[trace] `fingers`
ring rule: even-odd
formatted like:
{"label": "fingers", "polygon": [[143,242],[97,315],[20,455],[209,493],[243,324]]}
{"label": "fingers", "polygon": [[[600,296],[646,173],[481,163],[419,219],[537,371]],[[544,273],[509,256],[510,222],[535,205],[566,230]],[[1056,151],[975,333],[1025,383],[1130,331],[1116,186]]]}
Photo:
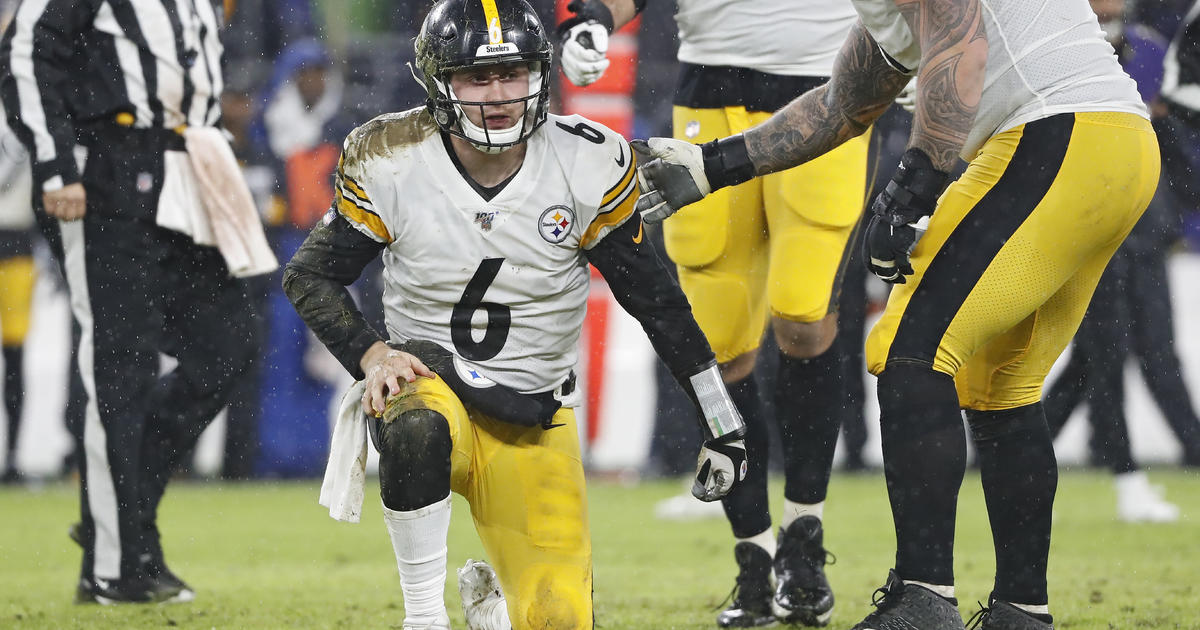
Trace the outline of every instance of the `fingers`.
{"label": "fingers", "polygon": [[435,373],[422,362],[421,360],[414,357],[410,362],[410,366],[413,372],[417,375],[429,378],[435,378]]}

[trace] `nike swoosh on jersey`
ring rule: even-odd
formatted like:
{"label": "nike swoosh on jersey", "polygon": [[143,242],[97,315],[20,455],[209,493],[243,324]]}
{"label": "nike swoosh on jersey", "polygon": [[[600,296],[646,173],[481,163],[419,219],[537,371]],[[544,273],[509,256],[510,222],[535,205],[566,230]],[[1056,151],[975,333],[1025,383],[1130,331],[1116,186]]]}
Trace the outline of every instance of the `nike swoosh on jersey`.
{"label": "nike swoosh on jersey", "polygon": [[623,150],[623,145],[619,145],[619,157],[615,159],[616,164],[620,167],[625,167],[625,158]]}
{"label": "nike swoosh on jersey", "polygon": [[553,424],[543,425],[543,429],[546,430],[558,427],[565,426],[565,423],[555,423],[557,424]]}
{"label": "nike swoosh on jersey", "polygon": [[644,226],[639,217],[638,221],[639,225],[639,230],[636,236],[632,239],[635,244],[641,244],[643,237],[643,226]]}

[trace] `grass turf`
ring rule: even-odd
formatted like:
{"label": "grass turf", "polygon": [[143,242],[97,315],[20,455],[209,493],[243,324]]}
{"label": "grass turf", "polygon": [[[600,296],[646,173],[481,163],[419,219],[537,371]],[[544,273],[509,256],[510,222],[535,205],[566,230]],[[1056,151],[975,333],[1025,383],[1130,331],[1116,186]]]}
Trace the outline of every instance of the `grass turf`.
{"label": "grass turf", "polygon": [[[169,492],[160,519],[171,567],[195,587],[199,595],[193,604],[110,607],[71,605],[80,554],[66,536],[67,525],[77,518],[77,490],[73,484],[50,485],[39,490],[0,489],[0,628],[400,628],[403,612],[394,562],[376,499],[368,499],[361,525],[334,523],[316,503],[317,482],[236,484],[175,483]],[[1168,525],[1132,525],[1116,522],[1112,478],[1102,473],[1063,473],[1059,486],[1050,574],[1051,607],[1059,629],[1199,629],[1200,621],[1200,474],[1164,469],[1150,474],[1183,509],[1181,522]],[[734,567],[728,530],[722,519],[672,524],[653,518],[653,503],[682,489],[675,481],[626,486],[595,479],[590,485],[597,627],[604,629],[714,629],[714,610],[733,585]],[[839,559],[828,571],[839,601],[830,628],[848,628],[870,610],[870,594],[881,584],[891,563],[894,543],[882,476],[835,474],[826,511],[826,545]],[[978,476],[967,475],[960,502],[956,565],[961,610],[968,616],[989,593],[994,563]],[[455,628],[464,628],[452,571],[468,557],[482,556],[465,504],[456,497],[450,537],[450,570],[446,597]],[[776,483],[771,497],[781,496]]]}

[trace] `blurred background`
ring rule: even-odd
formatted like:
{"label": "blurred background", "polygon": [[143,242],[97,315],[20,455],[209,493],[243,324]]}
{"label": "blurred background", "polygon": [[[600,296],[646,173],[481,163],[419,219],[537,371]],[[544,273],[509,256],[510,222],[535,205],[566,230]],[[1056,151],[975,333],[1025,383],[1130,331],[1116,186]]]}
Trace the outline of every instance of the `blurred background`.
{"label": "blurred background", "polygon": [[[429,1],[347,0],[238,0],[224,36],[227,86],[222,101],[224,120],[279,259],[287,260],[331,203],[333,173],[345,133],[381,113],[421,106],[425,92],[411,75],[412,41]],[[1158,97],[1164,54],[1192,0],[1093,0],[1107,34],[1154,114],[1167,162],[1158,198],[1137,230],[1120,272],[1114,271],[1113,290],[1097,295],[1107,308],[1094,316],[1112,325],[1114,335],[1073,354],[1078,362],[1118,361],[1124,364],[1125,398],[1114,402],[1126,412],[1133,455],[1142,463],[1200,466],[1200,441],[1190,392],[1200,390],[1200,330],[1190,324],[1200,319],[1200,171],[1194,170],[1200,146]],[[64,284],[24,205],[10,195],[15,177],[5,163],[0,171],[0,326],[4,333],[4,447],[0,452],[7,482],[35,482],[72,475],[72,446],[66,427],[82,414],[82,392],[71,366],[72,328]],[[229,406],[201,439],[189,475],[235,479],[316,477],[324,470],[332,412],[351,379],[307,330],[283,295],[277,274],[252,278],[257,311],[256,366]],[[587,396],[581,424],[589,470],[630,479],[677,476],[692,467],[698,437],[691,407],[656,360],[638,325],[617,307],[601,279],[595,277],[578,370]],[[640,18],[610,39],[611,66],[598,84],[580,90],[558,75],[553,111],[584,114],[630,138],[670,134],[671,100],[676,79],[674,1],[651,0]],[[1050,380],[1059,390],[1066,421],[1056,445],[1063,465],[1096,465],[1106,436],[1094,434],[1083,419],[1100,398],[1090,395],[1081,369],[1069,370],[1070,352]],[[860,366],[849,365],[863,375],[847,393],[837,464],[852,471],[881,465],[872,379]],[[886,289],[855,264],[842,291],[842,335],[861,348],[863,332],[886,299]],[[897,106],[872,129],[880,181],[887,181],[907,139],[910,118]],[[370,320],[381,330],[379,267],[369,269],[353,290]],[[550,29],[565,15],[565,1],[531,0]],[[10,134],[0,146],[3,159],[12,163],[20,152]],[[9,16],[16,2],[0,2]],[[762,365],[768,388],[772,367]]]}

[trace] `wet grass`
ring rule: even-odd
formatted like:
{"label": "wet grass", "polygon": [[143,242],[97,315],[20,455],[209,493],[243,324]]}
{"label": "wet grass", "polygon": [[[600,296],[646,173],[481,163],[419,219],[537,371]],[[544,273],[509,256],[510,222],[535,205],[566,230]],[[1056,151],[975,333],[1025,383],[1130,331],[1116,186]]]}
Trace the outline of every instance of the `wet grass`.
{"label": "wet grass", "polygon": [[[67,525],[77,518],[77,488],[69,483],[36,489],[0,489],[0,628],[399,628],[403,615],[393,557],[376,500],[368,500],[361,525],[334,523],[316,503],[317,482],[236,484],[180,483],[173,486],[163,505],[161,520],[171,566],[198,590],[197,602],[183,605],[121,607],[77,606],[70,604],[81,554],[66,536]],[[1112,478],[1100,473],[1064,472],[1059,487],[1050,580],[1052,610],[1059,629],[1200,629],[1200,473],[1158,469],[1150,475],[1182,509],[1184,519],[1172,525],[1130,525],[1116,522]],[[734,567],[728,530],[722,519],[670,524],[653,518],[653,503],[682,489],[678,482],[643,483],[634,487],[595,479],[590,488],[595,563],[595,602],[598,627],[610,629],[710,629],[716,608],[733,584]],[[835,475],[826,511],[827,545],[839,560],[828,570],[839,600],[831,628],[848,628],[870,610],[870,594],[886,576],[895,544],[881,475]],[[960,503],[956,572],[962,612],[968,616],[989,593],[994,560],[978,478],[968,474]],[[463,503],[456,499],[450,542],[450,568],[482,553]],[[447,599],[456,628],[464,628],[453,583],[447,583]]]}

